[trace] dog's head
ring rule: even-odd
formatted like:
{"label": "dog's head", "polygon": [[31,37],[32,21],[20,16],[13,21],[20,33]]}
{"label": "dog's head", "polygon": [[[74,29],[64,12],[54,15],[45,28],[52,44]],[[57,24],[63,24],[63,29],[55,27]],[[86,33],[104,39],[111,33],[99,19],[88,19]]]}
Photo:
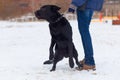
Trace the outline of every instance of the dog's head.
{"label": "dog's head", "polygon": [[60,16],[60,13],[58,12],[61,8],[55,5],[45,5],[43,6],[38,10],[35,12],[35,16],[39,19],[44,19],[48,21],[54,21],[56,18]]}

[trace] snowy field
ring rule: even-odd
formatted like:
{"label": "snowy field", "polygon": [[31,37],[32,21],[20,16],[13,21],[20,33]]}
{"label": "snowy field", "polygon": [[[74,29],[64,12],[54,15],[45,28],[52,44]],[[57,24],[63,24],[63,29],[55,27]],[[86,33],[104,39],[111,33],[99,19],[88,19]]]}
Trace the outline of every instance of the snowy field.
{"label": "snowy field", "polygon": [[[120,78],[119,76],[120,74],[120,26],[112,26],[110,20],[109,23],[96,22],[92,22],[90,28],[93,44],[94,50],[94,54],[96,65],[97,70],[95,71],[78,71],[74,69],[76,68],[71,69],[68,64],[68,59],[64,58],[64,60],[63,60],[57,64],[56,72],[52,72],[48,71],[52,68],[52,65],[43,65],[43,62],[48,59],[50,40],[50,36],[47,22],[26,22],[22,23],[12,22],[6,22],[0,21],[0,80],[119,80]],[[70,21],[73,31],[73,39],[76,47],[79,54],[79,60],[83,59],[84,56],[80,36],[78,32],[77,26],[77,22],[75,21]]]}

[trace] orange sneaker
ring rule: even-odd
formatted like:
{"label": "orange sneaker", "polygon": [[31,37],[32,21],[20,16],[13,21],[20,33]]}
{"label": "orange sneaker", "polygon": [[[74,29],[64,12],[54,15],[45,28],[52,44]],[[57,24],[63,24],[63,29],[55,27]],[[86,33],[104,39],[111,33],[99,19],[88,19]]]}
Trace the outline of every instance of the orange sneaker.
{"label": "orange sneaker", "polygon": [[95,65],[88,65],[84,64],[82,68],[84,70],[96,70],[96,69]]}
{"label": "orange sneaker", "polygon": [[83,70],[96,70],[96,69],[95,65],[89,65],[83,64],[83,67],[78,68],[77,66],[76,69],[80,71]]}

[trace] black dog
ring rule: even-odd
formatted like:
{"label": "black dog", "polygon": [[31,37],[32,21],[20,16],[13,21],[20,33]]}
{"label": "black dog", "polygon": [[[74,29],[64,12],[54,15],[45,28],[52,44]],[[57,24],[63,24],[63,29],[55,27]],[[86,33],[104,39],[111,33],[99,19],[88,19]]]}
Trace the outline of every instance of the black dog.
{"label": "black dog", "polygon": [[[49,64],[53,63],[53,66],[51,70],[49,71],[53,71],[57,68],[56,67],[57,62],[63,59],[63,57],[69,58],[69,64],[72,69],[74,67],[74,63],[73,58],[76,60],[76,64],[77,64],[79,68],[80,66],[80,65],[78,61],[78,54],[73,43],[72,38],[72,29],[68,21],[58,12],[60,9],[60,7],[53,5],[45,5],[35,12],[35,16],[39,19],[43,19],[47,20],[50,24],[49,25],[50,33],[52,38],[51,40],[51,44],[49,49],[50,51],[49,60],[45,61],[44,64]],[[53,50],[53,49],[55,46],[55,54]]]}

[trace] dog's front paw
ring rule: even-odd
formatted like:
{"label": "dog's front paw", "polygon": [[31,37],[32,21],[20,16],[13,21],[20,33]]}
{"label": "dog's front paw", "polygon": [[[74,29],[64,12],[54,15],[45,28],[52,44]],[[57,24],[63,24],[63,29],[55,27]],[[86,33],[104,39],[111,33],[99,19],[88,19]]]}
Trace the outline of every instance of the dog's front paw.
{"label": "dog's front paw", "polygon": [[48,60],[43,63],[44,64],[52,64],[53,62],[53,60]]}

